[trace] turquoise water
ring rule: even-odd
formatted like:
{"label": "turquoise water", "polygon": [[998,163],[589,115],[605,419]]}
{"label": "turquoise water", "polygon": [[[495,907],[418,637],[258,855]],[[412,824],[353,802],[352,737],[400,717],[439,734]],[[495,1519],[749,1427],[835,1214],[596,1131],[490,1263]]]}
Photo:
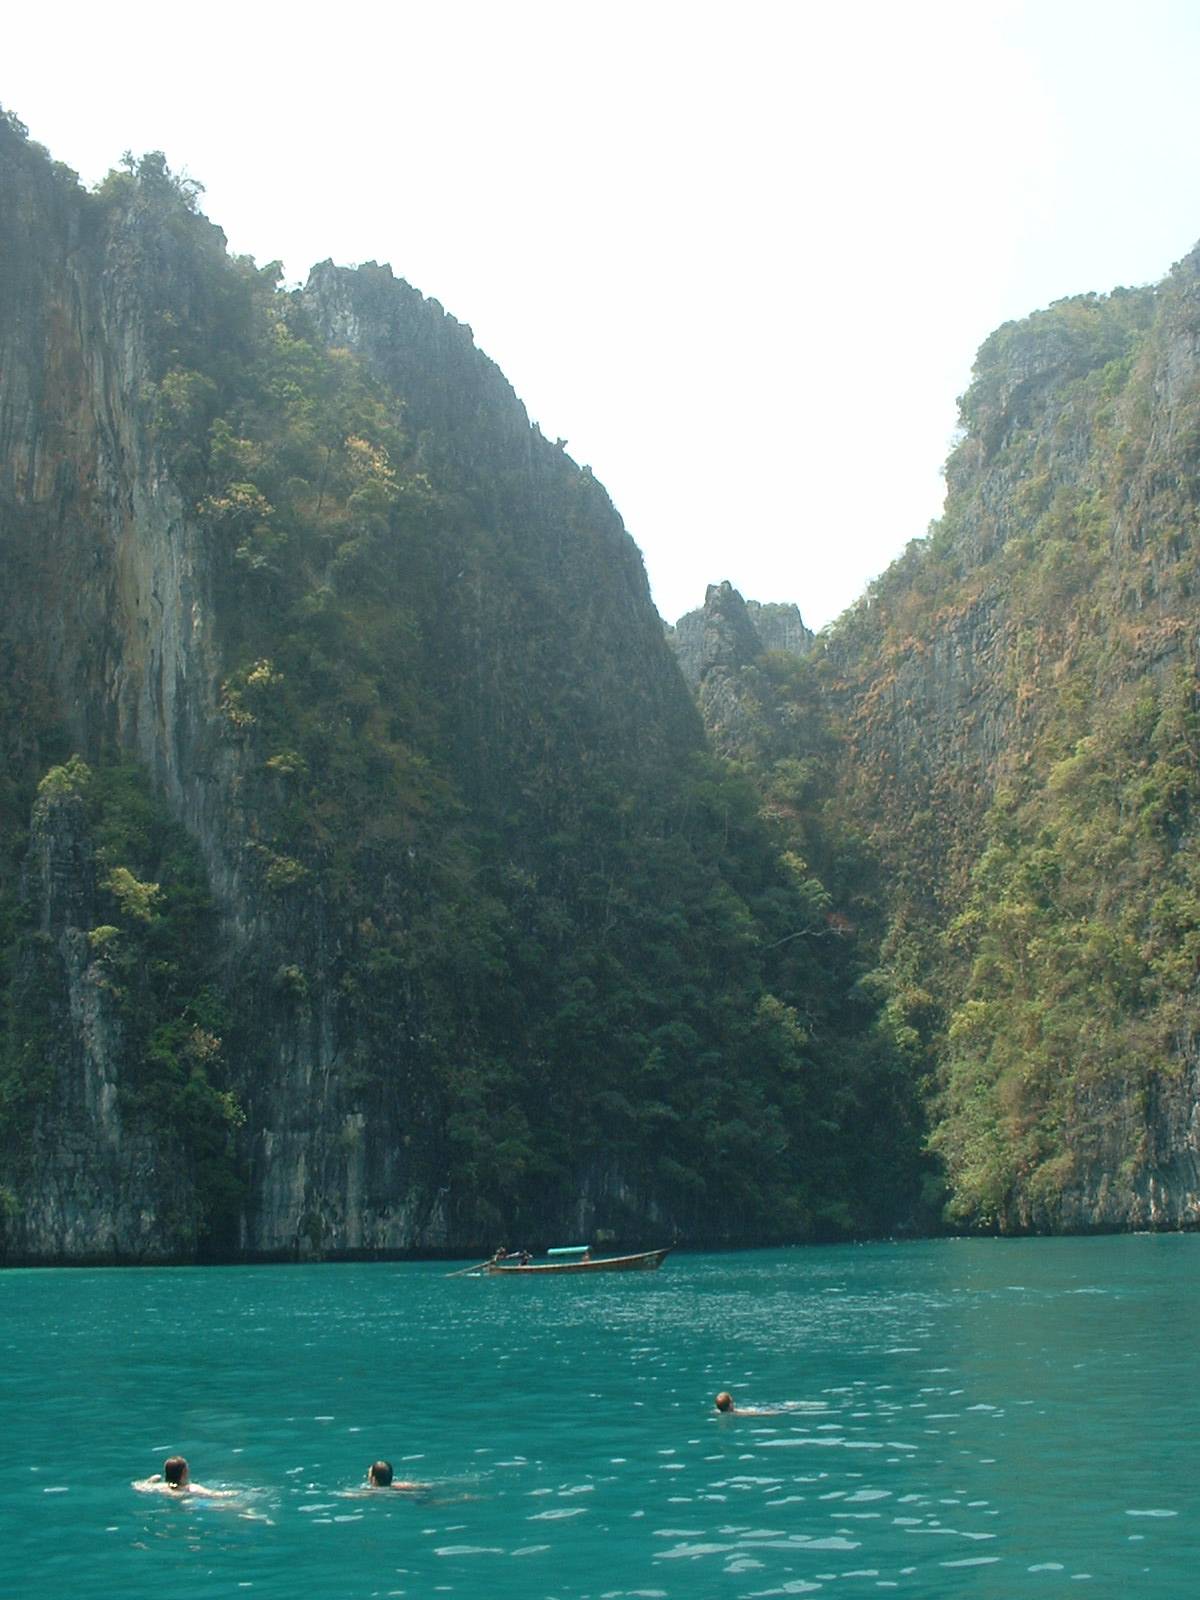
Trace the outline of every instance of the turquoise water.
{"label": "turquoise water", "polygon": [[[448,1264],[102,1271],[10,1271],[0,1276],[0,1590],[11,1596],[224,1597],[450,1596],[532,1600],[898,1594],[1016,1600],[1076,1592],[1182,1600],[1200,1583],[1200,1236],[1034,1241],[953,1241],[671,1257],[659,1274],[531,1281],[447,1279]],[[178,1501],[134,1493],[130,1485],[179,1450],[200,1482],[239,1489],[233,1502]],[[351,1492],[378,1455],[434,1486],[425,1497]],[[724,1386],[744,1405],[787,1405],[778,1416],[718,1418],[711,1397]]]}

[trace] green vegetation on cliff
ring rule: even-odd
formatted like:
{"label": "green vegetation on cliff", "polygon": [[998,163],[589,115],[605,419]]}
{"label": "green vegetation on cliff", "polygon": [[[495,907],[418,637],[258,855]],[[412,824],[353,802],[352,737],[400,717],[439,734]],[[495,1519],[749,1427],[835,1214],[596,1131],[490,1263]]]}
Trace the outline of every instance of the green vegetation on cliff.
{"label": "green vegetation on cliff", "polygon": [[[115,761],[94,772],[77,757],[45,773],[33,811],[34,850],[27,871],[39,882],[50,927],[32,926],[18,913],[7,946],[10,964],[5,1024],[0,1040],[0,1147],[6,1151],[6,1189],[17,1194],[38,1154],[39,1140],[85,1109],[66,1100],[80,1080],[62,1063],[96,1048],[101,1035],[118,1042],[122,1072],[116,1091],[118,1115],[127,1126],[145,1134],[162,1155],[162,1198],[168,1227],[202,1253],[231,1247],[244,1190],[234,1138],[245,1117],[230,1090],[222,1047],[226,1013],[219,989],[215,916],[195,849],[136,768]],[[65,1003],[75,968],[74,1004]],[[59,918],[64,900],[73,916]]]}
{"label": "green vegetation on cliff", "polygon": [[[100,306],[75,355],[83,426],[53,446],[67,507],[9,478],[13,565],[76,515],[71,484],[114,481],[105,504],[136,507],[105,526],[83,594],[104,632],[98,642],[36,625],[39,575],[0,611],[0,636],[14,640],[4,693],[41,668],[49,688],[3,819],[8,860],[25,849],[33,784],[74,747],[88,763],[43,778],[84,805],[100,911],[86,929],[93,983],[111,980],[126,1034],[107,1034],[131,1127],[160,1131],[164,1158],[182,1140],[199,1207],[226,1248],[366,1248],[365,1240],[468,1244],[582,1224],[631,1237],[676,1228],[698,1239],[800,1238],[880,1229],[908,1208],[915,1150],[888,1145],[887,1126],[908,1114],[894,1051],[872,1034],[878,1009],[831,924],[828,891],[795,849],[808,786],[801,762],[777,774],[771,804],[794,817],[786,836],[762,816],[762,796],[733,765],[706,750],[698,718],[664,644],[637,556],[600,486],[539,434],[465,330],[381,267],[317,270],[307,291],[282,292],[277,270],[227,256],[222,236],[197,210],[197,192],[151,155],[111,175],[94,196],[73,196],[92,252],[72,265]],[[45,973],[45,1007],[25,1012],[36,934],[9,914],[6,1167],[20,1203],[19,1147],[42,1114],[30,1088],[74,1049],[63,987]],[[110,415],[96,429],[87,337],[121,342],[138,385],[113,401],[132,446],[113,452]],[[139,612],[161,605],[165,634],[209,642],[178,647],[148,721]],[[154,588],[138,589],[145,546],[168,539],[181,555],[154,557]],[[59,1043],[39,1054],[34,1016],[57,1018]],[[195,857],[166,829],[167,806],[189,823]],[[71,455],[92,427],[97,463]],[[41,915],[30,876],[25,918]],[[187,1248],[166,1218],[167,1249]]]}
{"label": "green vegetation on cliff", "polygon": [[1194,813],[1200,743],[1194,682],[1177,671],[1161,691],[1151,682],[1107,714],[1104,725],[1081,739],[1073,753],[1049,767],[1044,783],[998,795],[966,907],[950,928],[951,943],[971,955],[971,968],[949,1023],[944,1119],[936,1140],[955,1178],[957,1215],[1046,1227],[1059,1225],[1061,1198],[1084,1165],[1102,1166],[1118,1137],[1128,1179],[1147,1155],[1146,1109],[1159,1081],[1183,1076],[1200,1019],[1194,994],[1200,949],[1200,881],[1197,877]]}
{"label": "green vegetation on cliff", "polygon": [[[1195,631],[1200,467],[1200,261],[1189,257],[1162,286],[1068,299],[987,339],[963,406],[945,514],[815,646],[794,607],[748,607],[724,584],[680,648],[697,700],[671,660],[636,551],[599,483],[541,435],[467,329],[381,266],[317,267],[302,291],[236,257],[159,154],[127,161],[89,196],[8,118],[0,120],[0,240],[7,256],[0,291],[0,1191],[13,1254],[178,1255],[469,1247],[563,1231],[723,1240],[831,1237],[921,1224],[944,1171],[954,1226],[1053,1229],[1195,1222],[1199,921],[1200,645]],[[137,1190],[122,1221],[105,1206],[127,1180]]]}
{"label": "green vegetation on cliff", "polygon": [[937,1002],[925,1017],[925,1044],[941,1075],[932,1145],[947,1164],[953,1219],[973,1225],[1045,1229],[1187,1221],[1190,1161],[1184,1137],[1198,1030],[1196,846],[1198,663],[1194,624],[1200,460],[1200,385],[1194,359],[1196,260],[1189,258],[1161,288],[1078,297],[999,330],[983,346],[961,411],[965,434],[949,464],[946,516],[883,576],[831,635],[828,659],[852,743],[851,805],[882,845],[895,923],[916,950],[920,984]]}

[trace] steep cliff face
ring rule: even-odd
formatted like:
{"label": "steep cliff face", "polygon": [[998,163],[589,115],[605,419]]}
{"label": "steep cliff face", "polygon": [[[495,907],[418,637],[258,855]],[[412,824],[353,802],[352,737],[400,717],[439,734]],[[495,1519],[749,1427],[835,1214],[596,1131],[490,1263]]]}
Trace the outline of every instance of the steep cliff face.
{"label": "steep cliff face", "polygon": [[[956,1225],[1038,1231],[1200,1226],[1197,816],[1200,797],[1200,647],[1194,620],[1200,560],[1195,534],[1200,483],[1200,253],[1157,288],[1083,296],[1001,329],[984,344],[962,410],[963,437],[949,463],[947,512],[818,642],[792,644],[797,672],[772,671],[753,613],[727,585],[710,588],[703,610],[681,620],[672,638],[715,743],[757,772],[769,810],[795,831],[797,854],[814,857],[813,799],[834,816],[841,838],[865,841],[854,893],[844,884],[833,900],[846,920],[873,927],[873,906],[886,912],[870,982],[888,995],[884,1016],[907,1047],[911,1078],[926,1083],[930,1146],[943,1161]],[[837,871],[827,838],[821,866],[832,885]],[[822,766],[837,777],[813,789]]]}
{"label": "steep cliff face", "polygon": [[474,784],[473,803],[495,800],[496,760],[511,763],[526,737],[519,684],[586,681],[588,703],[577,695],[571,716],[592,760],[637,765],[648,759],[684,760],[702,736],[695,709],[674,671],[652,603],[640,554],[600,484],[530,424],[524,407],[496,365],[475,348],[470,330],[381,265],[344,269],[326,262],[313,269],[301,301],[325,343],[358,353],[402,408],[413,468],[462,498],[483,538],[462,542],[460,563],[439,594],[442,664],[456,662],[465,686],[453,716],[462,780]]}
{"label": "steep cliff face", "polygon": [[[450,1237],[425,1160],[414,1178],[397,1125],[421,1128],[420,1085],[346,1092],[353,1023],[338,992],[338,948],[345,938],[319,893],[262,897],[243,751],[229,739],[218,708],[228,656],[215,635],[223,556],[165,459],[155,411],[165,372],[154,348],[163,322],[207,333],[215,294],[204,269],[223,253],[223,239],[174,192],[164,168],[144,170],[122,205],[101,205],[8,125],[0,130],[4,275],[0,305],[0,483],[5,581],[0,587],[0,629],[17,683],[51,708],[21,722],[29,736],[24,775],[38,777],[54,754],[73,748],[94,762],[115,751],[137,754],[199,844],[230,942],[225,984],[233,999],[228,1046],[254,1055],[224,1070],[244,1103],[247,1194],[237,1244],[250,1253],[440,1246]],[[15,987],[47,990],[55,1024],[40,1039],[45,1090],[36,1109],[38,1160],[22,1163],[7,1242],[16,1257],[179,1257],[196,1249],[195,1229],[184,1224],[196,1178],[167,1129],[151,1135],[127,1115],[128,1050],[87,935],[105,920],[95,901],[95,863],[87,850],[70,848],[78,798],[39,811],[31,836],[27,910],[52,948],[37,976],[19,971]],[[448,397],[449,411],[430,404],[426,427],[484,442],[474,469],[536,476],[531,432],[507,386],[453,320],[400,284],[410,322],[398,329],[416,393]],[[633,547],[617,528],[628,581],[654,655],[654,621]],[[303,975],[303,998],[277,979],[279,969]],[[474,591],[478,620],[502,597]],[[683,742],[696,737],[682,690]]]}
{"label": "steep cliff face", "polygon": [[664,637],[636,550],[599,483],[542,436],[468,329],[382,266],[315,268],[304,291],[281,293],[274,270],[236,259],[159,156],[131,164],[89,196],[4,117],[0,124],[0,1241],[9,1260],[166,1260],[479,1248],[504,1235],[685,1233],[722,1241],[824,1237],[930,1224],[923,1136],[944,1166],[955,1222],[1007,1230],[1200,1226],[1200,544],[1200,255],[1156,288],[1068,300],[987,340],[964,404],[945,516],[819,641],[792,607],[746,603],[726,582]]}
{"label": "steep cliff face", "polygon": [[[143,314],[134,286],[150,244],[144,215],[135,211],[107,230],[69,173],[51,166],[7,124],[0,128],[0,226],[5,267],[0,295],[0,527],[4,582],[0,584],[0,634],[5,654],[5,750],[9,772],[5,822],[32,800],[31,784],[60,752],[120,747],[136,752],[199,833],[212,835],[215,773],[205,736],[216,678],[205,558],[148,433],[145,395],[149,386]],[[21,1203],[9,1221],[9,1242],[18,1255],[64,1259],[121,1255],[136,1259],[174,1256],[194,1249],[197,1229],[187,1218],[193,1177],[169,1133],[158,1139],[128,1122],[121,1097],[125,1049],[122,1022],[87,936],[99,923],[94,866],[78,802],[45,800],[34,812],[25,892],[39,947],[22,957],[13,987],[18,1011],[31,994],[49,1008],[46,1057],[32,1073],[47,1080],[22,1168]],[[170,1200],[155,1190],[173,1172]]]}
{"label": "steep cliff face", "polygon": [[1191,256],[1157,289],[1081,297],[1000,330],[983,346],[963,409],[964,438],[949,463],[946,517],[928,540],[915,544],[832,631],[821,663],[831,704],[848,732],[846,789],[887,864],[897,939],[942,1007],[943,1030],[930,1036],[942,1075],[934,1141],[945,1159],[960,1219],[1007,1228],[1190,1226],[1200,1223],[1194,964],[1197,657],[1196,614],[1198,258]]}
{"label": "steep cliff face", "polygon": [[143,158],[87,196],[7,119],[0,119],[0,244],[0,739],[0,977],[6,1004],[0,1065],[0,1194],[8,1259],[162,1259],[475,1248],[516,1227],[533,1241],[564,1228],[640,1237],[649,1229],[728,1239],[878,1229],[893,1199],[858,1181],[853,1128],[839,1129],[835,1106],[869,1106],[870,1080],[814,1070],[831,1007],[803,940],[820,929],[818,897],[776,853],[748,789],[714,760],[649,598],[640,558],[600,485],[539,434],[467,329],[382,267],[316,268],[304,292],[282,294],[274,270],[235,259],[159,156]]}
{"label": "steep cliff face", "polygon": [[814,640],[795,605],[747,603],[728,581],[708,587],[703,607],[682,617],[668,633],[684,677],[695,694],[708,734],[720,752],[734,758],[767,758],[769,746],[782,748],[790,743],[787,713],[761,669],[760,660],[767,652],[780,652],[801,660],[811,651]]}
{"label": "steep cliff face", "polygon": [[881,963],[889,894],[877,847],[843,799],[846,743],[825,680],[823,644],[805,627],[796,606],[748,602],[727,582],[709,586],[703,608],[680,619],[668,632],[715,748],[753,782],[760,812],[805,908],[780,941],[803,952],[813,974],[806,1016],[822,1042],[821,1059],[840,1089],[835,1117],[855,1138],[855,1183],[864,1190],[884,1179],[889,1230],[929,1232],[940,1228],[941,1185],[936,1165],[924,1150],[928,1063],[919,1047],[913,1018],[930,1006],[930,996],[914,983],[902,989],[886,952]]}
{"label": "steep cliff face", "polygon": [[[23,1157],[22,1207],[10,1221],[9,1244],[18,1253],[59,1261],[167,1259],[195,1251],[196,1233],[187,1169],[176,1144],[129,1125],[120,1100],[127,1040],[111,983],[88,933],[100,923],[93,863],[81,804],[76,796],[45,797],[35,810],[30,847],[27,890],[39,913],[39,924],[15,979],[17,1002],[31,1007],[40,1025],[29,1033],[26,1091],[38,1097]],[[180,1174],[172,1216],[165,1217],[161,1184],[172,1171]]]}
{"label": "steep cliff face", "polygon": [[148,207],[135,207],[111,226],[65,174],[4,128],[0,151],[6,272],[0,314],[4,390],[0,400],[0,490],[3,494],[6,568],[14,575],[0,599],[5,639],[31,664],[29,675],[51,685],[72,740],[81,746],[111,739],[138,751],[160,780],[198,820],[204,809],[201,761],[193,758],[211,709],[216,662],[209,636],[208,563],[150,436],[147,399],[151,386],[139,278],[152,269],[171,273],[169,254]]}

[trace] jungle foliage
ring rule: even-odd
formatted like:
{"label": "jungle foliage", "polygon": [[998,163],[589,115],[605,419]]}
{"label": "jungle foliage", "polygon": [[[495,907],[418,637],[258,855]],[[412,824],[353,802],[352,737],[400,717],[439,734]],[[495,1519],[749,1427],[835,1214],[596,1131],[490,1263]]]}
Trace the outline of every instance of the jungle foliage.
{"label": "jungle foliage", "polygon": [[[96,770],[74,757],[49,769],[39,784],[32,814],[35,836],[65,823],[74,871],[67,892],[87,926],[75,929],[78,962],[93,1000],[92,1029],[119,1040],[122,1067],[117,1106],[125,1127],[144,1133],[162,1154],[164,1205],[180,1208],[173,1224],[202,1254],[229,1248],[244,1188],[235,1139],[245,1117],[231,1089],[222,1047],[227,1014],[220,990],[215,917],[197,851],[136,766],[114,758]],[[31,923],[29,897],[13,913],[9,928],[5,1026],[0,1036],[0,1137],[7,1177],[17,1178],[37,1147],[29,1135],[71,1115],[76,1108],[65,1104],[62,1064],[86,1048],[64,1003],[64,965],[74,953]]]}
{"label": "jungle foliage", "polygon": [[219,816],[175,822],[162,785],[121,748],[108,706],[81,725],[74,685],[100,693],[110,661],[99,644],[65,688],[35,668],[44,549],[71,524],[70,406],[83,407],[78,374],[47,368],[58,411],[36,458],[68,513],[53,529],[22,521],[12,485],[2,511],[15,593],[0,640],[0,1127],[10,1172],[33,1130],[54,1114],[51,1063],[71,1047],[55,954],[36,927],[28,885],[40,830],[57,806],[74,817],[95,908],[86,928],[90,981],[123,1035],[125,1113],[193,1173],[209,1249],[229,1248],[251,1186],[249,1129],[272,1124],[279,1081],[319,1057],[335,1135],[403,1155],[404,1182],[440,1205],[457,1241],[533,1235],[587,1191],[602,1198],[605,1226],[644,1232],[647,1217],[697,1240],[837,1237],[928,1223],[943,1173],[952,1226],[1015,1229],[1087,1225],[1097,1194],[1134,1188],[1149,1172],[1157,1107],[1195,1066],[1200,889],[1196,873],[1200,427],[1196,257],[1159,287],[1070,298],[989,337],[963,401],[945,512],[805,657],[769,650],[742,664],[731,684],[737,725],[715,754],[655,627],[640,563],[601,487],[533,427],[468,332],[381,267],[316,269],[307,290],[285,289],[278,267],[232,256],[161,154],[129,159],[90,196],[0,121],[0,172],[38,166],[37,202],[0,219],[13,270],[0,282],[0,314],[36,304],[36,210],[75,206],[78,248],[135,286],[146,381],[130,404],[199,551],[217,666],[194,754],[220,796]]}
{"label": "jungle foliage", "polygon": [[[228,256],[222,236],[198,211],[198,191],[151,154],[110,175],[87,204],[95,237],[135,258],[153,379],[142,399],[157,448],[210,557],[222,670],[207,760],[236,774],[236,803],[221,823],[247,896],[236,914],[254,932],[232,952],[216,950],[212,907],[193,858],[139,774],[102,741],[42,778],[87,805],[103,916],[89,932],[94,962],[125,1012],[135,1115],[182,1131],[213,1226],[229,1231],[239,1192],[238,1125],[269,1097],[277,1032],[329,1026],[341,1042],[337,1103],[367,1116],[372,1136],[410,1148],[412,1173],[447,1195],[457,1237],[484,1239],[564,1211],[590,1173],[617,1175],[608,1224],[643,1227],[648,1208],[692,1238],[809,1238],[878,1231],[909,1210],[918,1151],[892,1136],[914,1118],[903,1062],[857,948],[841,936],[831,887],[799,847],[816,789],[804,760],[778,763],[767,798],[751,776],[709,753],[669,660],[646,652],[657,625],[646,599],[635,634],[605,634],[627,605],[592,604],[604,592],[620,526],[597,484],[560,454],[542,476],[489,475],[408,422],[409,398],[360,357],[318,335],[311,298],[281,288],[279,268]],[[32,784],[46,772],[56,708],[46,706],[19,796],[3,796],[8,859],[20,859]],[[9,1142],[19,1140],[35,1046],[14,1006],[8,1044]],[[9,999],[32,944],[9,896]],[[833,879],[842,871],[828,818],[813,826]],[[549,522],[554,536],[539,547],[522,530]]]}
{"label": "jungle foliage", "polygon": [[[831,676],[850,689],[856,772],[845,793],[887,859],[893,930],[910,943],[919,985],[933,1000],[921,1032],[938,1074],[931,1145],[945,1164],[952,1192],[947,1213],[956,1225],[1046,1229],[1082,1224],[1101,1189],[1139,1183],[1153,1151],[1155,1106],[1194,1061],[1199,1022],[1196,854],[1198,667],[1194,627],[1200,385],[1178,353],[1192,326],[1196,258],[1189,258],[1161,288],[1078,297],[999,330],[981,348],[972,385],[961,404],[963,436],[949,464],[946,513],[834,628],[830,641]],[[934,660],[949,647],[986,661],[950,695]],[[951,718],[937,702],[961,706]]]}

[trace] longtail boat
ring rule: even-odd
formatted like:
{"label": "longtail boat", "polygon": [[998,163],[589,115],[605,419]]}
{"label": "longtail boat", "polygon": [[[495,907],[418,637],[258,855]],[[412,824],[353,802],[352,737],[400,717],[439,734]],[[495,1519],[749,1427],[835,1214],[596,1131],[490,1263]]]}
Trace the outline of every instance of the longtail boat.
{"label": "longtail boat", "polygon": [[592,1257],[588,1246],[557,1247],[547,1252],[550,1259],[544,1262],[532,1262],[524,1252],[516,1252],[490,1260],[469,1271],[471,1275],[554,1275],[602,1272],[650,1271],[658,1269],[671,1250],[671,1246],[624,1256]]}

